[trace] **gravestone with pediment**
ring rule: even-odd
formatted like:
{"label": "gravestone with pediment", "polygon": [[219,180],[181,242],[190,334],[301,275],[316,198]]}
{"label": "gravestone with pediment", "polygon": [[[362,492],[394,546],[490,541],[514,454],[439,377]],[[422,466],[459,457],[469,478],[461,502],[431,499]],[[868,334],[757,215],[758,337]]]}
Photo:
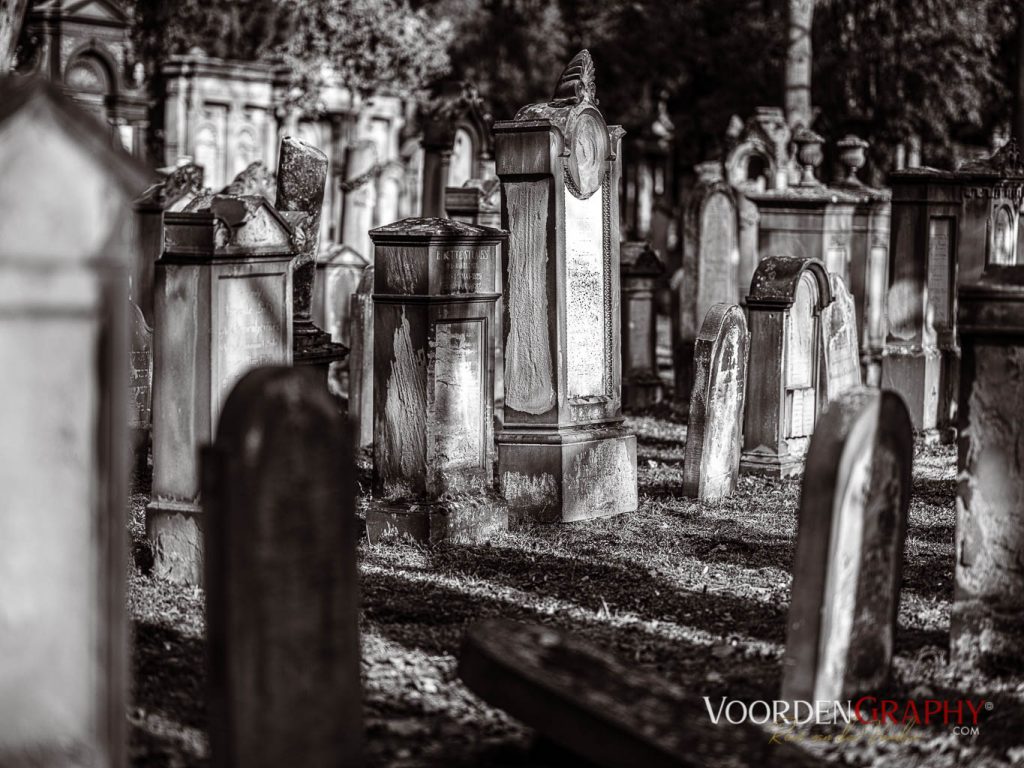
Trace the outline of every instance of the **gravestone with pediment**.
{"label": "gravestone with pediment", "polygon": [[502,184],[502,222],[510,237],[504,268],[505,424],[498,438],[499,471],[502,492],[515,510],[537,521],[572,521],[637,509],[636,440],[622,425],[618,183],[621,128],[607,125],[596,106],[594,66],[589,54],[583,50],[566,67],[550,101],[524,106],[513,120],[494,124],[497,172]]}
{"label": "gravestone with pediment", "polygon": [[329,333],[332,340],[350,347],[352,342],[349,331],[349,319],[351,315],[351,298],[357,289],[363,272],[370,262],[348,245],[334,245],[321,254],[316,263],[316,275],[312,300],[312,317],[315,324]]}
{"label": "gravestone with pediment", "polygon": [[374,296],[374,373],[373,505],[366,511],[367,532],[372,541],[390,528],[427,543],[480,541],[508,527],[508,508],[494,493],[493,457],[494,449],[493,408],[495,277],[508,237],[503,231],[434,218],[414,218],[377,228],[370,233],[375,249]]}
{"label": "gravestone with pediment", "polygon": [[739,471],[749,339],[744,312],[738,305],[719,303],[709,309],[695,343],[695,371],[692,395],[689,399],[689,415],[683,481],[683,495],[705,500],[727,497],[735,490]]}
{"label": "gravestone with pediment", "polygon": [[296,253],[295,230],[262,196],[240,197],[214,196],[208,210],[190,213],[165,214],[165,250],[157,265],[157,293],[154,347],[152,497],[146,513],[147,535],[153,548],[157,576],[194,585],[201,582],[203,562],[197,448],[210,439],[225,397],[244,372],[261,365],[292,362],[292,306],[291,263]]}
{"label": "gravestone with pediment", "polygon": [[374,331],[373,295],[374,291],[374,265],[364,267],[356,292],[351,297],[350,335],[348,415],[354,430],[357,448],[362,449],[373,444],[373,377]]}
{"label": "gravestone with pediment", "polygon": [[673,303],[673,363],[675,371],[675,405],[680,412],[687,414],[694,382],[694,345],[704,319],[711,307],[718,303],[737,304],[741,298],[739,279],[739,222],[735,194],[723,177],[720,163],[705,163],[698,166],[699,180],[688,196],[684,207],[682,271],[674,282]]}
{"label": "gravestone with pediment", "polygon": [[818,415],[827,401],[827,374],[821,313],[832,301],[831,284],[823,265],[819,260],[786,256],[769,256],[760,263],[752,281],[747,301],[750,342],[746,404],[744,412],[741,472],[783,477],[798,474]]}
{"label": "gravestone with pediment", "polygon": [[622,370],[622,400],[624,408],[644,408],[662,401],[665,386],[657,372],[656,343],[656,324],[657,318],[655,295],[658,280],[664,271],[664,263],[648,241],[628,241],[621,244],[621,248]]}
{"label": "gravestone with pediment", "polygon": [[35,77],[0,77],[0,333],[0,424],[0,486],[3,490],[0,543],[0,766],[92,765],[117,768],[127,765],[128,634],[125,603],[126,556],[128,368],[127,288],[132,246],[130,220],[132,199],[149,183],[149,172],[111,144],[109,127],[79,109],[56,87]]}
{"label": "gravestone with pediment", "polygon": [[1024,554],[1024,537],[1021,516],[1024,509],[1024,469],[1019,458],[1024,432],[1024,265],[990,265],[975,284],[959,288],[958,328],[962,350],[958,419],[959,430],[955,589],[951,620],[951,662],[966,672],[1020,673],[1020,649],[1024,640],[1024,575],[1020,567]]}
{"label": "gravestone with pediment", "polygon": [[833,301],[821,311],[821,319],[825,357],[826,379],[826,398],[830,401],[846,390],[857,387],[862,384],[855,303],[843,279],[834,273],[829,275]]}
{"label": "gravestone with pediment", "polygon": [[913,433],[907,408],[896,392],[857,387],[840,395],[822,414],[811,441],[802,486],[781,695],[782,700],[843,701],[861,694],[886,688],[893,655],[911,484]]}
{"label": "gravestone with pediment", "polygon": [[316,373],[305,367],[269,367],[248,372],[233,388],[224,405],[214,443],[202,451],[202,476],[206,561],[206,610],[209,652],[208,700],[213,764],[225,768],[275,768],[286,765],[318,766],[359,765],[363,733],[361,702],[355,469],[349,428]]}

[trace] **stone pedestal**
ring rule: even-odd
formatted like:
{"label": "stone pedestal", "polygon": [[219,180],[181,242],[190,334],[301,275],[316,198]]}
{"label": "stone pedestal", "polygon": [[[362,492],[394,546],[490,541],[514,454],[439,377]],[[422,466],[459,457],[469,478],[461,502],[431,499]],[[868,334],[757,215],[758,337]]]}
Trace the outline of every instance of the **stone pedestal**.
{"label": "stone pedestal", "polygon": [[955,593],[951,621],[951,662],[965,671],[989,674],[1020,674],[1022,667],[1020,652],[1024,640],[1024,574],[1019,566],[1024,556],[1024,473],[1019,457],[1024,425],[1020,419],[1024,409],[1024,266],[990,267],[975,285],[960,287],[958,320],[962,351],[958,421],[959,431]]}
{"label": "stone pedestal", "polygon": [[250,369],[264,364],[292,362],[292,288],[291,263],[296,253],[291,225],[261,197],[217,196],[208,211],[165,215],[165,250],[157,265],[156,328],[154,343],[153,430],[153,495],[146,514],[147,534],[154,549],[155,571],[159,577],[194,584],[200,584],[203,564],[197,448],[211,439],[223,400],[236,381]]}
{"label": "stone pedestal", "polygon": [[497,172],[503,186],[502,220],[511,237],[504,267],[505,335],[505,427],[498,437],[499,469],[502,492],[518,514],[540,521],[571,521],[636,510],[636,438],[622,427],[618,196],[620,127],[607,125],[595,105],[594,68],[588,52],[578,54],[564,71],[551,101],[522,107],[514,120],[494,124]]}
{"label": "stone pedestal", "polygon": [[375,248],[373,505],[367,512],[367,531],[371,541],[390,528],[427,543],[480,541],[508,527],[508,510],[493,491],[493,425],[494,311],[498,296],[494,291],[494,275],[508,236],[502,231],[435,218],[408,219],[370,231]]}
{"label": "stone pedestal", "polygon": [[664,385],[657,372],[656,348],[656,320],[655,293],[658,279],[664,271],[664,264],[648,242],[633,242],[622,243],[620,273],[621,277],[622,343],[622,403],[625,408],[644,408],[662,401],[664,392]]}

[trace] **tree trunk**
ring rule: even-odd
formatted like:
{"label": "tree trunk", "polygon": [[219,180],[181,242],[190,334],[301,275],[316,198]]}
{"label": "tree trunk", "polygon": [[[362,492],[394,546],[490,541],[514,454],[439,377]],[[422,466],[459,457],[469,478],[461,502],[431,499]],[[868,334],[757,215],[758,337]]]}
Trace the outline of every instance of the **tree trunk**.
{"label": "tree trunk", "polygon": [[17,45],[24,17],[28,4],[28,0],[0,0],[0,75],[6,74],[13,67],[15,50]]}
{"label": "tree trunk", "polygon": [[788,125],[793,129],[799,124],[810,128],[811,118],[811,74],[812,46],[811,35],[814,7],[814,0],[788,0],[787,29],[787,52],[785,68],[785,108]]}

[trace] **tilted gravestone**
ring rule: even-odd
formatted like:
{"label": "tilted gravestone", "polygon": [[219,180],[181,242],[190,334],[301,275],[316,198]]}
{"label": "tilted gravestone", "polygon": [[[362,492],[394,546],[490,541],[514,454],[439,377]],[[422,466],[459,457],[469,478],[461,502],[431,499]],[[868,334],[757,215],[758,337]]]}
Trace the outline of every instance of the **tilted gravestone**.
{"label": "tilted gravestone", "polygon": [[162,578],[196,584],[202,579],[201,509],[198,503],[199,485],[198,446],[209,441],[224,399],[236,381],[248,370],[261,365],[292,362],[292,316],[291,263],[296,251],[293,227],[262,197],[215,196],[206,212],[165,214],[165,250],[157,266],[156,332],[154,342],[153,423],[153,476],[151,501],[147,509],[147,534],[154,551],[155,573]]}
{"label": "tilted gravestone", "polygon": [[270,367],[251,371],[234,387],[224,406],[214,444],[204,449],[202,477],[205,524],[210,729],[213,763],[220,768],[273,768],[299,764],[310,768],[359,764],[363,736],[361,703],[358,580],[356,562],[355,472],[349,428],[316,373],[306,368]]}
{"label": "tilted gravestone", "polygon": [[951,662],[968,671],[1019,673],[1021,668],[1020,650],[1024,641],[1024,573],[1019,566],[1024,559],[1024,470],[1019,459],[1024,433],[1024,291],[1024,266],[989,267],[975,285],[960,287],[958,320],[962,354],[959,408],[958,494],[956,530],[956,585],[951,620]]}
{"label": "tilted gravestone", "polygon": [[527,105],[511,120],[494,125],[497,171],[502,183],[502,221],[509,234],[509,250],[504,265],[505,421],[497,440],[501,491],[517,512],[536,521],[563,522],[616,514],[637,509],[636,438],[622,425],[618,183],[621,167],[619,152],[622,128],[608,125],[597,108],[594,66],[588,52],[582,51],[566,67],[550,101]]}
{"label": "tilted gravestone", "polygon": [[859,693],[875,690],[887,685],[893,653],[911,482],[913,435],[909,413],[901,397],[895,392],[858,387],[839,396],[823,413],[814,432],[803,478],[781,694],[782,700],[843,701]]}
{"label": "tilted gravestone", "polygon": [[587,760],[587,764],[607,768],[694,768],[711,765],[793,768],[820,765],[819,761],[788,742],[772,743],[770,733],[744,721],[738,724],[712,723],[699,692],[686,692],[666,680],[664,675],[630,667],[574,636],[546,627],[493,619],[471,626],[462,644],[458,673],[468,688],[490,704],[505,710],[557,745]]}
{"label": "tilted gravestone", "polygon": [[856,311],[853,298],[841,277],[833,273],[829,275],[833,301],[822,312],[821,324],[823,333],[826,371],[826,396],[829,402],[846,390],[858,387],[862,384],[857,328]]}
{"label": "tilted gravestone", "polygon": [[130,448],[134,466],[138,469],[144,469],[147,464],[150,438],[152,395],[153,349],[153,329],[148,325],[140,308],[134,302],[129,302],[130,330],[130,372],[128,422],[130,433]]}
{"label": "tilted gravestone", "polygon": [[125,601],[128,328],[126,320],[131,200],[147,183],[150,173],[111,145],[109,129],[71,103],[56,87],[37,78],[0,78],[0,354],[0,489],[0,766],[99,766],[121,768],[126,764],[126,712],[129,658]]}
{"label": "tilted gravestone", "polygon": [[642,408],[661,402],[664,386],[657,371],[656,342],[656,325],[657,315],[655,301],[656,283],[664,271],[663,261],[646,240],[621,243],[622,377],[622,406],[629,408]]}
{"label": "tilted gravestone", "polygon": [[494,313],[497,296],[493,277],[508,238],[502,231],[435,218],[408,219],[370,231],[375,248],[374,299],[374,376],[373,504],[367,512],[367,531],[372,540],[390,527],[424,542],[481,540],[508,527],[507,506],[493,496],[493,425]]}
{"label": "tilted gravestone", "polygon": [[357,448],[361,449],[373,444],[373,386],[374,322],[373,317],[374,265],[364,268],[357,288],[351,299],[350,307],[351,315],[350,323],[349,384],[348,413],[355,432]]}
{"label": "tilted gravestone", "polygon": [[744,313],[739,306],[721,303],[712,306],[706,316],[695,343],[694,384],[690,401],[683,481],[683,495],[706,500],[730,496],[736,487],[742,441],[742,427],[749,339]]}

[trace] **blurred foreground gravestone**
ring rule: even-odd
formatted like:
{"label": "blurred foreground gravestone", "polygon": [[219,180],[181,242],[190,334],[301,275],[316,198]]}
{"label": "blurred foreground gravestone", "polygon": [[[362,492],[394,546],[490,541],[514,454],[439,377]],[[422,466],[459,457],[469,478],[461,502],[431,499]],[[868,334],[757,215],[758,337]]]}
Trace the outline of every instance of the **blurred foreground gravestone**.
{"label": "blurred foreground gravestone", "polygon": [[374,285],[374,265],[369,265],[363,271],[357,289],[351,298],[350,309],[351,313],[350,324],[349,383],[348,414],[354,429],[357,449],[362,449],[373,444],[373,381],[374,327],[373,299]]}
{"label": "blurred foreground gravestone", "polygon": [[374,297],[374,369],[373,504],[367,512],[367,532],[371,539],[392,528],[422,542],[478,542],[507,527],[508,507],[493,494],[493,403],[495,274],[507,241],[506,232],[437,218],[413,218],[371,230],[375,250]]}
{"label": "blurred foreground gravestone", "polygon": [[497,440],[501,491],[512,507],[523,516],[540,522],[568,522],[637,510],[636,437],[623,428],[621,410],[620,240],[618,202],[621,126],[608,126],[597,107],[594,66],[588,51],[582,51],[565,67],[550,101],[523,106],[513,120],[494,124],[497,170],[503,189],[502,223],[509,232],[509,250],[504,264],[505,344],[505,420]]}
{"label": "blurred foreground gravestone", "polygon": [[3,498],[0,520],[0,765],[56,768],[70,765],[121,768],[126,762],[127,626],[125,613],[127,457],[126,443],[128,330],[126,321],[131,199],[147,184],[148,172],[110,144],[109,129],[70,103],[53,85],[34,78],[0,78],[0,343],[0,425],[0,486]]}
{"label": "blurred foreground gravestone", "polygon": [[249,372],[235,387],[225,403],[215,443],[202,452],[203,507],[206,514],[207,622],[209,646],[210,734],[214,765],[218,768],[278,768],[289,765],[319,768],[360,765],[363,735],[360,672],[358,581],[356,563],[355,471],[349,428],[316,373],[302,368],[268,367]]}
{"label": "blurred foreground gravestone", "polygon": [[196,585],[202,578],[202,544],[197,449],[209,440],[225,397],[239,377],[256,366],[292,362],[292,308],[291,263],[295,255],[294,228],[261,196],[241,197],[213,196],[209,210],[165,215],[165,250],[157,266],[156,328],[154,348],[152,497],[146,515],[147,534],[154,551],[155,572],[159,577]]}
{"label": "blurred foreground gravestone", "polygon": [[621,257],[622,399],[623,406],[629,408],[644,408],[662,401],[664,386],[657,372],[656,347],[656,315],[655,294],[657,281],[664,271],[664,263],[646,240],[621,243]]}
{"label": "blurred foreground gravestone", "polygon": [[962,353],[960,373],[958,487],[956,534],[956,583],[951,622],[951,662],[965,670],[990,674],[1019,674],[1022,665],[1021,650],[1024,645],[1024,529],[1024,468],[1020,461],[1024,423],[1024,266],[1000,267],[990,266],[975,285],[960,287],[958,319]]}
{"label": "blurred foreground gravestone", "polygon": [[859,387],[845,393],[829,405],[820,418],[812,438],[803,479],[781,695],[782,700],[841,701],[887,685],[893,653],[911,482],[913,435],[909,414],[901,397],[893,392]]}
{"label": "blurred foreground gravestone", "polygon": [[664,675],[627,666],[572,635],[546,627],[503,620],[487,620],[477,623],[468,630],[460,652],[458,674],[470,690],[493,706],[501,708],[555,744],[601,768],[700,768],[713,765],[800,768],[819,765],[819,761],[790,743],[770,743],[770,732],[748,723],[713,723],[699,692],[689,693],[666,681]]}
{"label": "blurred foreground gravestone", "polygon": [[749,339],[744,313],[738,305],[721,303],[711,306],[695,342],[693,392],[689,400],[690,405],[683,480],[683,495],[704,500],[728,497],[735,490],[739,471]]}

